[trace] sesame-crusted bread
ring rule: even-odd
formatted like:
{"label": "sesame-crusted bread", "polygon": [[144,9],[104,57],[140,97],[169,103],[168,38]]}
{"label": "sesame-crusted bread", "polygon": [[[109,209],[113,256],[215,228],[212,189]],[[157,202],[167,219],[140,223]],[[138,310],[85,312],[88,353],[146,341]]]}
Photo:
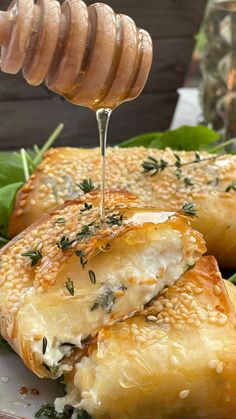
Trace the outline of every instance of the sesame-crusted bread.
{"label": "sesame-crusted bread", "polygon": [[[198,216],[194,225],[204,236],[206,240],[209,254],[213,254],[221,266],[236,267],[236,217],[236,155],[210,155],[205,152],[198,153],[181,151],[173,152],[169,147],[165,150],[147,149],[140,147],[126,149],[115,147],[107,149],[107,187],[111,189],[125,189],[141,198],[145,203],[165,211],[179,211],[185,202],[195,202]],[[49,151],[31,178],[18,193],[15,207],[10,220],[9,231],[11,238],[43,215],[66,201],[82,195],[88,186],[96,188],[101,187],[99,149],[56,148]],[[92,185],[83,184],[83,180],[92,180]]]}
{"label": "sesame-crusted bread", "polygon": [[236,410],[236,328],[235,315],[217,265],[213,257],[203,257],[192,270],[188,272],[174,285],[163,290],[160,294],[142,313],[122,322],[100,330],[96,342],[91,343],[86,354],[74,367],[73,371],[65,376],[67,395],[63,398],[56,400],[56,407],[60,412],[64,405],[68,404],[87,411],[95,419],[119,419],[123,418],[136,419],[197,419],[234,419]]}
{"label": "sesame-crusted bread", "polygon": [[67,203],[31,226],[1,249],[0,280],[0,306],[1,316],[0,331],[31,369],[40,376],[57,376],[71,368],[70,362],[98,331],[101,326],[114,323],[139,311],[166,286],[171,285],[177,281],[185,271],[192,268],[197,260],[206,250],[204,241],[201,234],[191,228],[186,217],[173,212],[161,212],[151,208],[146,208],[135,196],[125,192],[108,192],[106,198],[106,219],[101,223],[99,210],[100,194],[92,193]]}

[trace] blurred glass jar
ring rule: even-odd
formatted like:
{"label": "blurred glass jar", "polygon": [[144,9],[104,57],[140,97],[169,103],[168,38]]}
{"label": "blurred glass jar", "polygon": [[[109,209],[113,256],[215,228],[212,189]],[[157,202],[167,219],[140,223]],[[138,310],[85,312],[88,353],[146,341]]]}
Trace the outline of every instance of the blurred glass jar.
{"label": "blurred glass jar", "polygon": [[217,130],[222,132],[224,140],[236,136],[236,0],[226,0],[224,1],[217,1],[208,8],[205,18],[203,28],[206,39],[206,46],[202,56],[201,68],[203,79],[201,90],[201,100],[205,122]]}

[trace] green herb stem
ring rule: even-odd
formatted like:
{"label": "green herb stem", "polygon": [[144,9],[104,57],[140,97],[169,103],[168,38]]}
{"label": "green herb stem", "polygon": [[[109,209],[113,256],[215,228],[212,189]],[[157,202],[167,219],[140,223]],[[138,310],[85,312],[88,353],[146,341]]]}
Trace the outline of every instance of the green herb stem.
{"label": "green herb stem", "polygon": [[53,132],[48,139],[42,148],[41,148],[36,157],[34,160],[34,165],[37,166],[41,161],[44,154],[52,145],[63,129],[64,128],[64,124],[62,123],[60,123]]}
{"label": "green herb stem", "polygon": [[21,148],[20,152],[21,156],[23,169],[24,171],[25,181],[28,181],[30,176],[29,169],[27,161],[26,152],[24,148]]}

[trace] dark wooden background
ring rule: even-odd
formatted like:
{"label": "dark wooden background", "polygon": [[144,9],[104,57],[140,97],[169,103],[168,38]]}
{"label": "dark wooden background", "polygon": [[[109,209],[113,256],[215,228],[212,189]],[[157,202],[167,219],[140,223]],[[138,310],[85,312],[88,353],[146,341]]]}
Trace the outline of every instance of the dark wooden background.
{"label": "dark wooden background", "polygon": [[[171,121],[177,101],[176,89],[183,84],[194,45],[194,36],[198,30],[203,16],[206,0],[107,0],[106,2],[117,12],[121,12],[132,16],[137,25],[148,30],[153,38],[154,46],[154,60],[149,79],[144,91],[140,97],[132,102],[128,102],[119,107],[113,114],[109,132],[109,144],[115,144],[122,140],[141,133],[167,129]],[[64,122],[65,128],[56,144],[63,145],[91,146],[98,144],[95,117],[90,110],[67,103],[58,96],[53,94],[47,90],[46,86],[34,87],[29,86],[23,79],[21,75],[8,75],[0,72],[0,149],[14,149],[20,146],[29,146],[36,143],[41,145],[59,122]],[[0,9],[6,9],[8,1],[2,0]],[[95,2],[87,0],[87,4]]]}

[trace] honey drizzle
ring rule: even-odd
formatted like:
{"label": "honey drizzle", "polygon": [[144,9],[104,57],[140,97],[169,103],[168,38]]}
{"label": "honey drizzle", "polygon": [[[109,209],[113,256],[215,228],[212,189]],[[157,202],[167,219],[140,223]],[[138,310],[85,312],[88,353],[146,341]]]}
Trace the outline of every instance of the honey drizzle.
{"label": "honey drizzle", "polygon": [[101,191],[100,214],[101,220],[102,222],[105,218],[105,203],[106,181],[106,148],[107,136],[108,126],[112,110],[108,108],[101,108],[96,111],[96,116],[98,127],[99,132],[100,148],[101,170]]}

